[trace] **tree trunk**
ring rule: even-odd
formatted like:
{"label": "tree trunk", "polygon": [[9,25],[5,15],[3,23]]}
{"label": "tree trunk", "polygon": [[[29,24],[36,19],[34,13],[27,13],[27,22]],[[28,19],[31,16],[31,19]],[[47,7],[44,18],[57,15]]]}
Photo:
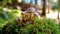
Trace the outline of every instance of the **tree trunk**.
{"label": "tree trunk", "polygon": [[48,13],[49,13],[52,7],[52,5],[54,1],[55,0],[48,0],[48,4],[49,2],[48,7]]}
{"label": "tree trunk", "polygon": [[40,8],[38,6],[38,0],[35,0],[35,9],[36,9]]}
{"label": "tree trunk", "polygon": [[42,9],[43,13],[42,11],[42,16],[46,16],[46,0],[43,0],[43,9],[42,7],[43,11]]}
{"label": "tree trunk", "polygon": [[60,0],[58,0],[58,17],[59,25],[60,27],[60,20],[59,16],[60,10]]}
{"label": "tree trunk", "polygon": [[59,19],[60,7],[60,0],[58,0],[58,19]]}
{"label": "tree trunk", "polygon": [[38,4],[37,1],[38,0],[35,0],[35,4]]}
{"label": "tree trunk", "polygon": [[15,10],[16,8],[16,6],[18,2],[17,0],[12,0],[12,6]]}
{"label": "tree trunk", "polygon": [[49,2],[48,7],[48,13],[49,13],[51,8],[50,1],[48,0],[48,4]]}

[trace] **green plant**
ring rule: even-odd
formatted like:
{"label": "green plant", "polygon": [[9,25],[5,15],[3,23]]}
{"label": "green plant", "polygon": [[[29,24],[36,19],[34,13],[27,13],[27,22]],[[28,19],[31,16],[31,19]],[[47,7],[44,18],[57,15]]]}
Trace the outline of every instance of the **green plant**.
{"label": "green plant", "polygon": [[41,32],[47,33],[45,32],[49,33],[48,32],[52,34],[60,34],[59,31],[59,27],[54,20],[45,18],[41,18],[43,19],[35,19],[34,21],[35,23],[33,24],[37,27],[41,30],[43,31]]}
{"label": "green plant", "polygon": [[17,29],[19,28],[16,22],[12,21],[14,22],[10,22],[6,24],[4,28],[2,28],[2,30],[3,34],[12,34],[17,33]]}
{"label": "green plant", "polygon": [[3,29],[3,31],[6,30],[5,32],[8,32],[8,34],[10,33],[11,34],[60,34],[59,31],[59,27],[55,22],[54,20],[45,18],[40,18],[42,19],[37,18],[34,20],[34,24],[27,24],[21,27],[17,25],[17,22],[15,21],[9,23],[4,27],[7,27]]}

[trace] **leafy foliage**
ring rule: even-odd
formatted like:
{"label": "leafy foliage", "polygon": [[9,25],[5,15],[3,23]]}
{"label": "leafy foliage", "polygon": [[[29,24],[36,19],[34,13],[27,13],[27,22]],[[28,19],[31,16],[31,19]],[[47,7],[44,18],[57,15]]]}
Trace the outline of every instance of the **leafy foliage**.
{"label": "leafy foliage", "polygon": [[[59,27],[54,20],[44,18],[42,19],[37,19],[33,22],[35,22],[35,26],[42,30],[43,31],[47,31],[44,33],[48,32],[52,34],[52,33],[55,34],[59,34]],[[38,24],[38,25],[37,26],[37,24]]]}
{"label": "leafy foliage", "polygon": [[52,6],[53,11],[54,10],[57,10],[58,8],[58,2],[54,2]]}
{"label": "leafy foliage", "polygon": [[[2,7],[0,7],[0,34],[2,33],[2,29],[6,24],[15,20],[15,18],[20,17],[21,15],[21,11],[16,9],[10,9],[8,8],[6,12],[6,15],[4,15],[4,13],[2,12],[4,12]],[[5,16],[8,16],[8,19],[5,19]],[[15,17],[15,16],[16,16],[17,17]],[[9,28],[8,27],[8,29],[9,29]]]}
{"label": "leafy foliage", "polygon": [[[5,27],[3,31],[7,32],[9,33],[7,34],[11,33],[9,34],[60,34],[59,31],[59,27],[54,20],[49,19],[45,18],[40,18],[42,19],[37,18],[34,20],[34,24],[29,24],[22,26],[23,27],[18,26],[16,21],[11,22],[5,26],[6,28]],[[7,31],[5,31],[5,30],[6,30]]]}
{"label": "leafy foliage", "polygon": [[7,2],[12,3],[12,0],[7,0]]}

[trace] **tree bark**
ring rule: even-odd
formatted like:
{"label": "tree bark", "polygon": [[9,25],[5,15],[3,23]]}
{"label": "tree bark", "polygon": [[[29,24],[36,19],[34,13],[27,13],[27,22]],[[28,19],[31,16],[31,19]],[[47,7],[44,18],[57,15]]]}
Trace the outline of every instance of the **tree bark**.
{"label": "tree bark", "polygon": [[52,7],[52,5],[54,1],[55,0],[48,0],[48,4],[49,2],[48,7],[48,13],[49,13]]}
{"label": "tree bark", "polygon": [[48,0],[48,4],[49,2],[48,7],[48,13],[49,13],[51,8],[50,1]]}
{"label": "tree bark", "polygon": [[42,11],[42,16],[46,16],[46,0],[43,0],[43,9],[42,7],[43,11],[42,9],[43,13]]}
{"label": "tree bark", "polygon": [[35,0],[35,4],[38,4],[37,1],[38,0]]}
{"label": "tree bark", "polygon": [[58,0],[58,19],[59,19],[60,7],[60,0]]}
{"label": "tree bark", "polygon": [[18,2],[17,0],[12,0],[12,6],[15,10],[16,8],[16,6]]}

